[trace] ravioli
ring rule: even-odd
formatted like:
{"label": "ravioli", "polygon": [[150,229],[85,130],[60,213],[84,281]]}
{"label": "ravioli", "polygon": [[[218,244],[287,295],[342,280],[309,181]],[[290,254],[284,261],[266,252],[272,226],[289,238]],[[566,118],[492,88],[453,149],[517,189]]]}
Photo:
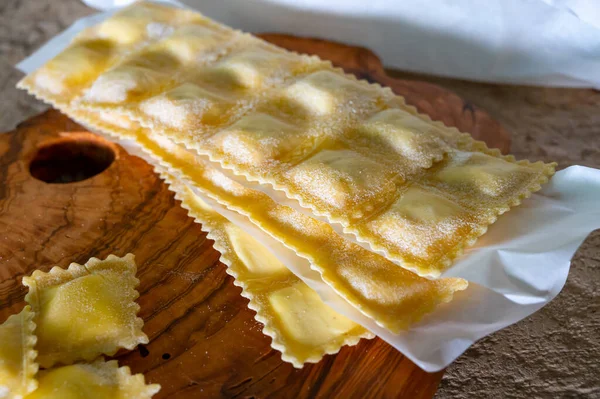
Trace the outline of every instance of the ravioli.
{"label": "ravioli", "polygon": [[34,315],[31,311],[31,307],[27,306],[18,314],[12,315],[0,326],[0,398],[14,399],[21,398],[36,389],[38,385],[35,377],[38,367],[36,360],[37,353],[34,348],[36,342],[35,329],[35,324],[33,320]]}
{"label": "ravioli", "polygon": [[117,137],[134,140],[149,154],[156,164],[168,169],[169,173],[225,206],[249,218],[251,222],[310,262],[312,267],[320,273],[323,280],[352,305],[381,326],[393,332],[406,330],[426,314],[435,310],[440,304],[451,300],[455,292],[466,289],[468,284],[465,280],[457,278],[443,278],[433,282],[401,268],[383,257],[346,240],[337,234],[330,225],[274,201],[267,195],[257,190],[250,189],[231,179],[201,157],[161,135],[133,125],[126,129],[100,121],[93,113],[82,111],[72,111],[78,120],[96,129],[111,133]]}
{"label": "ravioli", "polygon": [[67,270],[55,267],[47,273],[37,270],[30,276],[23,278],[23,284],[30,287],[26,299],[35,315],[38,361],[42,367],[48,368],[56,364],[70,364],[79,360],[92,360],[102,354],[114,355],[119,348],[132,349],[140,343],[148,343],[148,337],[142,332],[143,321],[136,316],[140,306],[134,301],[139,295],[135,288],[140,283],[135,276],[136,268],[133,255],[129,254],[122,258],[111,255],[104,260],[92,258],[83,265],[72,263]]}
{"label": "ravioli", "polygon": [[118,367],[117,360],[105,361],[101,357],[90,364],[80,363],[58,367],[49,370],[39,371],[39,388],[24,398],[29,399],[108,399],[149,399],[160,390],[160,385],[156,384],[147,385],[142,374],[131,375],[129,367]]}
{"label": "ravioli", "polygon": [[161,6],[151,2],[139,2],[116,13],[108,19],[81,32],[66,49],[51,60],[42,68],[24,78],[18,85],[23,88],[31,89],[39,96],[56,106],[66,105],[76,96],[86,90],[101,74],[149,44],[171,35],[175,28],[181,24],[185,25],[198,23],[207,19],[198,14],[184,10]]}
{"label": "ravioli", "polygon": [[319,295],[291,272],[264,246],[243,230],[219,214],[195,194],[193,190],[162,171],[162,176],[167,182],[191,217],[195,219],[215,242],[214,247],[221,252],[221,261],[228,266],[227,272],[235,278],[235,284],[242,288],[242,295],[249,300],[249,308],[256,312],[255,318],[264,325],[263,332],[272,338],[272,347],[280,351],[284,360],[299,368],[305,364],[318,362],[325,354],[337,353],[343,345],[355,345],[362,338],[373,338],[374,335],[359,325],[334,311],[320,299]]}

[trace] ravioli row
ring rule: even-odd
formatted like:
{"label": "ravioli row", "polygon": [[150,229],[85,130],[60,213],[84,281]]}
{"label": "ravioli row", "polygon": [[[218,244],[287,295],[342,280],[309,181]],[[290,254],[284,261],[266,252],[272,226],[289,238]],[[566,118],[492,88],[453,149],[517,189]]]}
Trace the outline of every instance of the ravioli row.
{"label": "ravioli row", "polygon": [[[47,273],[36,271],[29,277],[23,277],[23,283],[30,288],[26,298],[28,305],[17,315],[12,315],[0,327],[0,397],[9,399],[24,398],[48,398],[125,397],[137,399],[148,399],[161,389],[158,384],[146,385],[142,374],[131,375],[128,367],[118,367],[117,361],[103,361],[102,355],[114,355],[119,348],[132,349],[141,343],[147,343],[148,339],[142,330],[143,321],[136,316],[140,307],[134,301],[139,296],[135,288],[140,282],[135,278],[136,268],[132,254],[121,258],[112,255],[102,261],[93,257],[84,265],[73,263],[66,270],[55,267]],[[38,371],[39,366],[45,369]]]}
{"label": "ravioli row", "polygon": [[432,312],[440,304],[451,300],[455,292],[467,289],[467,281],[457,278],[444,278],[436,280],[429,280],[403,269],[386,259],[338,236],[327,223],[316,220],[289,207],[278,204],[262,192],[247,188],[223,175],[220,171],[197,155],[159,135],[152,133],[124,117],[114,117],[110,114],[99,115],[88,111],[66,110],[68,114],[85,125],[119,138],[132,140],[150,156],[150,162],[157,163],[168,170],[171,175],[195,188],[210,198],[247,218],[265,232],[310,262],[311,266],[332,289],[363,314],[369,317],[382,327],[396,333],[407,329],[426,314]]}
{"label": "ravioli row", "polygon": [[189,215],[195,219],[215,242],[214,247],[221,252],[221,261],[228,266],[227,271],[235,280],[235,284],[242,288],[242,295],[249,300],[249,308],[256,312],[256,320],[263,324],[263,333],[272,338],[271,346],[281,352],[282,360],[289,362],[297,368],[301,368],[306,363],[316,363],[326,354],[336,354],[343,345],[356,345],[361,338],[374,339],[373,334],[344,316],[337,313],[322,301],[319,295],[291,272],[264,246],[258,242],[249,234],[219,214],[209,205],[196,195],[192,189],[157,167],[161,176],[167,183]]}

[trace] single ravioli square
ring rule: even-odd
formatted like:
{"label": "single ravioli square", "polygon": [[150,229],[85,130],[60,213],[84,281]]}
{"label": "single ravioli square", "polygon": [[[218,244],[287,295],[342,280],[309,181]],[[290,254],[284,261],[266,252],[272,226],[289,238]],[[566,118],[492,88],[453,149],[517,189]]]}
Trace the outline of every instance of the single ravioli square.
{"label": "single ravioli square", "polygon": [[139,101],[150,93],[157,91],[167,82],[169,82],[172,76],[168,71],[177,67],[178,62],[170,53],[160,50],[148,49],[136,58],[130,59],[99,76],[94,82],[81,100],[85,104],[116,104]]}
{"label": "single ravioli square", "polygon": [[322,301],[318,294],[304,283],[299,281],[292,285],[270,293],[269,302],[287,334],[295,341],[302,345],[309,346],[322,345],[333,340],[338,340],[357,328],[356,324],[347,318],[337,313]]}
{"label": "single ravioli square", "polygon": [[286,78],[303,69],[304,65],[301,58],[294,57],[274,47],[266,46],[256,41],[245,48],[237,49],[233,51],[204,72],[204,78],[208,83],[222,87],[229,90],[240,90],[253,91],[272,86],[276,84],[281,84]]}
{"label": "single ravioli square", "polygon": [[377,91],[374,87],[339,73],[329,70],[320,70],[300,78],[277,94],[286,99],[300,109],[300,112],[315,118],[326,118],[327,124],[332,125],[342,125],[352,119],[371,112],[383,106],[383,94]]}
{"label": "single ravioli square", "polygon": [[172,34],[154,45],[158,49],[162,49],[170,53],[180,64],[185,65],[197,63],[203,64],[215,60],[227,50],[227,46],[232,37],[229,31],[205,24],[193,24],[191,25],[186,25],[176,28]]}
{"label": "single ravioli square", "polygon": [[[257,281],[283,279],[291,275],[291,273],[273,254],[268,248],[261,244],[249,234],[233,223],[226,223],[223,229],[226,236],[222,238],[229,241],[231,248],[240,260],[236,265],[240,265],[236,270],[236,279],[240,280]],[[194,198],[196,207],[200,204],[201,199]]]}
{"label": "single ravioli square", "polygon": [[37,383],[35,377],[38,367],[36,360],[37,352],[33,349],[37,339],[34,334],[35,326],[33,319],[34,315],[31,311],[30,306],[26,306],[19,314],[10,316],[0,327],[0,398],[14,399],[22,397],[36,389]]}
{"label": "single ravioli square", "polygon": [[401,178],[391,169],[367,157],[349,149],[324,149],[313,156],[288,170],[286,176],[294,186],[299,196],[318,200],[321,207],[326,207],[333,215],[345,213],[349,208],[357,210],[349,218],[359,218],[379,207],[384,203],[391,200],[397,184],[401,183]]}
{"label": "single ravioli square", "polygon": [[203,125],[220,125],[229,119],[230,112],[235,105],[235,100],[222,93],[203,88],[191,82],[187,82],[163,93],[149,98],[141,102],[139,108],[145,119],[152,121],[148,124],[155,126],[165,126],[170,129],[185,131],[191,129],[201,129]]}
{"label": "single ravioli square", "polygon": [[474,216],[465,208],[440,194],[427,189],[413,186],[408,188],[389,208],[376,217],[354,228],[359,232],[364,229],[377,232],[382,247],[405,260],[409,269],[416,270],[419,275],[431,274],[436,276],[440,274],[447,265],[439,260],[452,254],[456,247],[460,245],[476,225]]}
{"label": "single ravioli square", "polygon": [[455,151],[450,154],[450,161],[429,178],[429,183],[452,196],[470,208],[487,211],[498,206],[503,206],[512,199],[520,197],[519,191],[524,195],[529,195],[531,184],[540,179],[540,168],[534,164],[511,162],[507,160],[477,152],[467,152]]}
{"label": "single ravioli square", "polygon": [[347,301],[375,320],[376,323],[394,333],[399,333],[418,321],[425,315],[432,312],[442,303],[449,302],[455,293],[467,288],[468,282],[460,278],[448,278],[430,279],[424,278],[389,261],[377,254],[340,237],[336,245],[325,245],[319,252],[323,261],[330,260],[326,270],[322,275],[323,279],[337,291],[343,293]]}
{"label": "single ravioli square", "polygon": [[[82,99],[83,103],[96,103],[115,104],[135,101],[139,101],[149,92],[156,91],[165,82],[169,81],[170,77],[166,70],[159,68],[158,64],[167,64],[173,61],[168,53],[155,53],[153,54],[145,54],[146,59],[142,60],[131,61],[123,64],[103,74],[95,81]],[[150,65],[153,63],[157,64],[155,66]]]}
{"label": "single ravioli square", "polygon": [[116,359],[107,362],[100,358],[89,364],[80,363],[46,370],[39,373],[39,388],[25,398],[30,399],[103,399],[107,398],[120,399],[149,399],[160,390],[160,385],[156,384],[146,385],[143,374],[131,375],[129,367],[119,367]]}
{"label": "single ravioli square", "polygon": [[252,113],[242,118],[227,128],[221,131],[209,139],[208,143],[221,153],[224,161],[245,165],[255,168],[259,168],[267,163],[284,162],[295,156],[311,151],[315,145],[315,138],[311,138],[310,131],[306,132],[284,120],[262,113]]}
{"label": "single ravioli square", "polygon": [[374,115],[360,124],[356,132],[360,134],[352,139],[366,141],[369,148],[384,155],[383,159],[392,159],[396,164],[398,159],[404,160],[403,164],[408,168],[415,166],[419,168],[429,168],[433,163],[441,160],[448,149],[443,141],[431,133],[436,127],[409,113],[399,109],[387,109]]}
{"label": "single ravioli square", "polygon": [[171,33],[174,27],[184,24],[191,23],[204,19],[203,17],[196,13],[173,7],[166,7],[154,4],[150,2],[138,2],[134,5],[123,9],[110,18],[91,28],[83,36],[87,34],[102,38],[123,46],[133,45],[149,39],[157,39]]}
{"label": "single ravioli square", "polygon": [[102,354],[111,355],[115,354],[119,348],[133,349],[138,344],[148,342],[148,338],[142,331],[143,321],[136,316],[140,306],[134,301],[139,295],[135,288],[140,282],[135,278],[136,268],[133,255],[129,254],[123,258],[111,255],[103,261],[92,257],[85,265],[72,263],[67,270],[55,267],[47,273],[36,271],[29,277],[23,277],[23,284],[29,287],[29,292],[26,296],[26,301],[30,304],[35,315],[38,357],[38,361],[42,367],[48,368],[55,364],[69,364],[79,360],[91,360]]}

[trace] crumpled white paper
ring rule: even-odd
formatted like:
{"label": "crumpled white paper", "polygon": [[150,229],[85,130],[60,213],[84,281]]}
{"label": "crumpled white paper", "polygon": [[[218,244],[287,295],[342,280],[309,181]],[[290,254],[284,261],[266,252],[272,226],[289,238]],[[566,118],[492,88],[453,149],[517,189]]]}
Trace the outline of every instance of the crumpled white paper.
{"label": "crumpled white paper", "polygon": [[[476,247],[468,250],[446,274],[467,278],[471,283],[468,289],[457,294],[452,302],[440,306],[437,311],[427,316],[408,331],[397,335],[381,328],[343,300],[310,269],[308,263],[238,214],[230,211],[204,196],[201,196],[219,212],[249,232],[270,249],[287,266],[317,292],[334,309],[369,329],[396,348],[425,370],[431,372],[443,369],[477,340],[524,318],[541,308],[556,296],[564,286],[574,252],[589,233],[600,226],[600,170],[577,166],[573,166],[556,174],[542,190],[500,218],[478,242]],[[63,49],[80,30],[101,20],[110,14],[103,13],[79,21],[22,62],[17,67],[27,74],[38,68]],[[129,150],[140,153],[132,143],[123,142]]]}
{"label": "crumpled white paper", "polygon": [[[535,85],[587,87],[600,88],[600,2],[588,0],[461,0],[446,1],[438,0],[367,1],[362,0],[180,0],[185,4],[223,23],[250,32],[277,32],[323,38],[366,47],[376,52],[387,66],[416,72],[474,80]],[[131,3],[133,0],[82,0],[88,5],[104,10]]]}

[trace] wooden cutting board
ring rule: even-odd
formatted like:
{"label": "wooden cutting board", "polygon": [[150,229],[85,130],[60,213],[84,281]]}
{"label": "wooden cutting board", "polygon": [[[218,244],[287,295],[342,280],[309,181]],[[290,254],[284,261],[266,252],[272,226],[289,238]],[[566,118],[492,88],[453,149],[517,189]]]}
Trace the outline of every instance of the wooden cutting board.
{"label": "wooden cutting board", "polygon": [[[71,261],[83,263],[91,257],[103,258],[112,253],[122,255],[135,253],[138,270],[141,313],[151,343],[133,351],[116,354],[120,364],[130,366],[135,373],[146,373],[147,381],[161,384],[160,398],[189,398],[342,397],[374,398],[387,397],[432,398],[444,372],[428,374],[380,339],[362,340],[356,347],[345,347],[336,355],[326,356],[320,363],[298,370],[281,360],[279,352],[270,348],[270,339],[261,333],[261,327],[227,274],[212,243],[174,199],[173,195],[145,162],[126,153],[123,149],[85,131],[78,125],[56,111],[51,110],[22,123],[12,132],[0,135],[0,322],[23,308],[25,291],[20,279],[36,269],[49,270],[54,264],[66,268]],[[378,58],[369,50],[318,40],[271,34],[262,36],[272,42],[295,51],[318,54],[362,78],[388,85],[422,111],[507,152],[510,142],[508,133],[484,112],[442,88],[423,82],[395,80],[386,75]]]}

